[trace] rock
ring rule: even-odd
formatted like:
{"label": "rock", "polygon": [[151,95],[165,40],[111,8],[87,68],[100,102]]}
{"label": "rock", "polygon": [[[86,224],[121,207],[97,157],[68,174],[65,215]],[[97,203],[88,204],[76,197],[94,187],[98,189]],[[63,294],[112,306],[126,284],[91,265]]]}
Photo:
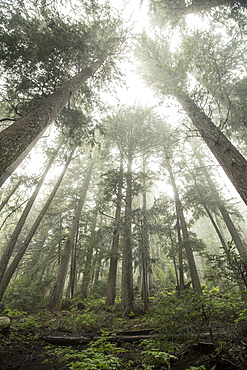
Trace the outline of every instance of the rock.
{"label": "rock", "polygon": [[10,328],[10,319],[8,317],[4,316],[1,317],[0,315],[0,333],[3,333],[1,334],[8,332]]}

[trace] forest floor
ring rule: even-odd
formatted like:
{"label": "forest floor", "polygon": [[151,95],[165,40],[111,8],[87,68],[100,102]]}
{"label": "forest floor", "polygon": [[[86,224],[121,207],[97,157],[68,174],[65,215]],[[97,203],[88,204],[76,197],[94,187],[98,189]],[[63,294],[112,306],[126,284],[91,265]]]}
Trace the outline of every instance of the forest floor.
{"label": "forest floor", "polygon": [[[33,330],[23,330],[20,332],[16,332],[10,341],[5,335],[5,344],[1,347],[0,366],[0,370],[64,370],[68,369],[68,362],[61,362],[55,353],[47,352],[47,343],[42,340],[42,335],[44,335],[44,331],[42,333],[36,333],[36,338],[33,338]],[[201,370],[200,364],[204,364],[205,369],[214,370],[247,370],[247,364],[242,364],[231,359],[228,351],[221,351],[220,356],[215,356],[214,349],[212,345],[204,342],[200,342],[191,346],[182,352],[179,356],[177,360],[171,360],[170,367],[173,370],[183,370],[191,368]],[[161,364],[150,366],[149,368],[140,363],[141,352],[139,344],[136,342],[130,343],[125,342],[120,345],[126,351],[117,355],[125,364],[129,363],[127,369],[168,369],[168,366]],[[246,353],[246,347],[239,337],[239,342],[232,345],[232,351],[238,352],[242,351]],[[68,335],[68,333],[60,333],[52,331],[45,331],[45,336],[64,335]],[[72,347],[76,350],[83,350],[85,346],[76,345]],[[60,347],[57,345],[50,345],[55,348]],[[112,367],[106,367],[108,370]]]}
{"label": "forest floor", "polygon": [[[160,369],[183,370],[247,370],[247,330],[242,328],[236,336],[236,327],[232,333],[233,328],[229,325],[229,340],[222,343],[216,350],[210,339],[194,341],[188,341],[186,345],[178,345],[174,352],[175,358],[163,362],[157,352],[147,351],[145,355],[137,337],[145,337],[144,329],[149,329],[142,317],[129,318],[121,327],[121,335],[112,347],[108,344],[108,340],[104,341],[96,340],[96,347],[91,347],[88,359],[78,359],[76,354],[73,358],[70,352],[81,353],[85,352],[91,344],[85,343],[68,346],[70,338],[77,338],[77,334],[67,331],[65,327],[58,327],[51,329],[47,324],[52,317],[42,318],[37,326],[37,320],[31,315],[26,315],[25,318],[12,318],[10,331],[1,337],[0,354],[0,370],[62,370],[75,369],[79,370],[106,369],[131,369],[142,370]],[[114,348],[116,358],[122,362],[118,365],[107,356],[107,361],[103,364],[106,358],[99,357],[101,362],[95,363],[90,368],[90,361],[96,361],[98,353],[92,352],[102,347],[105,354],[109,355]],[[48,343],[47,338],[57,338],[60,337],[67,338],[68,342],[66,346]],[[93,343],[92,339],[100,336],[99,330],[81,335],[91,339],[89,343]],[[112,335],[109,330],[108,335],[111,343]],[[136,333],[137,338],[132,341],[131,337]],[[150,353],[153,358],[150,363]],[[107,330],[105,323],[103,330]]]}

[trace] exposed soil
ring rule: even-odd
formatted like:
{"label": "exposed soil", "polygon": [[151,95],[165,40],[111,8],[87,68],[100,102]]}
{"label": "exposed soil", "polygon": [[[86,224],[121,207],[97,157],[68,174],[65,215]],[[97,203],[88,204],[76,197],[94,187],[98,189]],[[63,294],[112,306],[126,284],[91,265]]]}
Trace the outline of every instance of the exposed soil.
{"label": "exposed soil", "polygon": [[65,370],[69,368],[66,365],[66,364],[59,362],[55,356],[49,356],[45,353],[44,348],[45,344],[40,341],[36,340],[37,341],[29,341],[20,343],[11,343],[3,348],[1,352],[0,363],[0,369],[3,370]]}

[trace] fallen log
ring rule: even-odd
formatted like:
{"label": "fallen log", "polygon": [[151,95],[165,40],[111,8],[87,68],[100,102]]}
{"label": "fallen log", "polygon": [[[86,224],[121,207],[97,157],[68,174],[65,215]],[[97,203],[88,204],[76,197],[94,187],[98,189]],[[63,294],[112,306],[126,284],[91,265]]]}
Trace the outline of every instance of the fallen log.
{"label": "fallen log", "polygon": [[[44,335],[40,338],[44,341],[52,344],[68,346],[72,345],[76,345],[87,344],[91,341],[96,341],[102,337],[97,333],[91,333],[83,336],[79,336],[71,334],[71,335]],[[117,332],[110,336],[105,338],[106,341],[118,343],[125,342],[130,342],[128,343],[137,342],[153,338],[157,334],[149,334],[155,331],[152,329],[143,329],[141,330],[130,330]],[[172,340],[177,339],[182,340],[188,336],[188,334],[177,334],[168,339]],[[194,337],[207,338],[211,335],[208,333],[204,333],[199,335],[190,333],[189,336]]]}
{"label": "fallen log", "polygon": [[148,329],[131,330],[128,330],[116,332],[117,335],[135,336],[140,335],[148,335],[156,330],[154,328],[150,328]]}
{"label": "fallen log", "polygon": [[81,336],[42,336],[41,339],[46,342],[57,345],[61,345],[66,346],[74,345],[87,344],[90,342],[90,338],[85,337]]}
{"label": "fallen log", "polygon": [[[41,339],[46,342],[57,345],[70,346],[76,345],[87,344],[91,341],[95,341],[101,338],[100,336],[96,336],[89,338],[90,337],[80,336],[54,336],[48,335],[50,336],[42,336]],[[129,336],[121,335],[115,335],[117,336],[106,337],[106,341],[119,343],[122,342],[138,342],[145,339],[149,339],[153,337],[154,336],[148,335]]]}
{"label": "fallen log", "polygon": [[121,342],[121,341],[124,342],[140,342],[140,341],[153,338],[153,335],[132,335],[128,336],[122,335],[118,335],[120,336],[117,336],[118,341]]}

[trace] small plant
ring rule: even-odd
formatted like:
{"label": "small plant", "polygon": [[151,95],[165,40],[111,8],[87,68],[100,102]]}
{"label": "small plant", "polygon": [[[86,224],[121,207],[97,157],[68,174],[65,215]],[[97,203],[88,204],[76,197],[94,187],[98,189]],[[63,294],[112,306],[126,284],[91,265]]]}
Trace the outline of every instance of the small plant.
{"label": "small plant", "polygon": [[243,321],[247,321],[247,308],[245,308],[238,313],[238,318],[234,321],[237,323]]}
{"label": "small plant", "polygon": [[206,369],[205,365],[200,365],[202,366],[191,366],[188,368],[184,370],[206,370]]}
{"label": "small plant", "polygon": [[78,333],[83,334],[89,331],[92,327],[96,326],[97,322],[97,316],[94,312],[86,311],[86,312],[82,314],[77,316],[74,321],[74,331]]}
{"label": "small plant", "polygon": [[153,369],[158,368],[165,365],[167,369],[171,369],[170,364],[170,360],[172,359],[176,359],[176,356],[164,351],[161,351],[158,347],[157,349],[157,344],[155,341],[149,340],[145,340],[141,342],[143,347],[144,344],[145,348],[145,349],[141,351],[142,361],[142,365],[145,370],[149,370]]}
{"label": "small plant", "polygon": [[20,311],[16,309],[6,308],[3,312],[3,314],[9,317],[10,318],[14,318],[21,317],[27,314],[27,312],[25,311]]}

